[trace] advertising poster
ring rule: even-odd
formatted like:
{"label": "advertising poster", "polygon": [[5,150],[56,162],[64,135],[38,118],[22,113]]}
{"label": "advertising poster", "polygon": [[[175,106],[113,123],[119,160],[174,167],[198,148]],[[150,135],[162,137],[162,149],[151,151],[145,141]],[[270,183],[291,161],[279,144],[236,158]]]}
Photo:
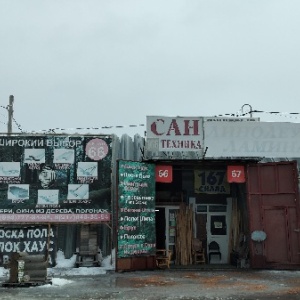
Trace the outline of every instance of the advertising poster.
{"label": "advertising poster", "polygon": [[155,210],[155,166],[151,164],[128,161],[119,161],[118,205],[118,257],[121,258],[135,256],[151,255],[155,254],[156,248]]}
{"label": "advertising poster", "polygon": [[54,225],[49,228],[46,226],[33,226],[27,227],[21,226],[23,227],[0,227],[0,245],[1,261],[3,265],[8,264],[12,253],[21,252],[25,252],[31,255],[38,255],[42,254],[48,258],[49,266],[54,266],[56,262],[55,263],[55,259],[57,248],[57,229]]}
{"label": "advertising poster", "polygon": [[47,135],[43,136],[0,136],[0,222],[5,223],[40,222],[66,223],[95,222],[109,221],[111,210],[111,138],[106,136],[78,136]]}

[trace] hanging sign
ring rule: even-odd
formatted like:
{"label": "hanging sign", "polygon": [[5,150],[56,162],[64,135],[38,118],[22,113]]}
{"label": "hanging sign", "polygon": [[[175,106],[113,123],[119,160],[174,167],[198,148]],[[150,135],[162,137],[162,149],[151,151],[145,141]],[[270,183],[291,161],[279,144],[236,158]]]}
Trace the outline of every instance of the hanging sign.
{"label": "hanging sign", "polygon": [[169,183],[171,183],[173,179],[172,172],[172,166],[161,165],[157,165],[156,168],[156,182]]}
{"label": "hanging sign", "polygon": [[243,183],[246,181],[245,177],[245,173],[244,166],[238,165],[236,166],[227,166],[227,179],[229,183]]}
{"label": "hanging sign", "polygon": [[226,171],[224,170],[195,170],[194,173],[194,189],[195,193],[214,194],[230,194],[230,186],[226,179]]}

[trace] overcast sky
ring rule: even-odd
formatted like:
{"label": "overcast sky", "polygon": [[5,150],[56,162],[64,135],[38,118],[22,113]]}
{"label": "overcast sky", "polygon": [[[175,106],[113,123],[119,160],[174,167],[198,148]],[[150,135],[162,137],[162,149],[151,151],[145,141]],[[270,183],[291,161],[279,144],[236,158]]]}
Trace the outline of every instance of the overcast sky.
{"label": "overcast sky", "polygon": [[[171,116],[208,116],[238,113],[244,104],[250,104],[253,110],[288,112],[300,113],[300,0],[153,0],[149,1],[135,0],[0,0],[0,103],[1,131],[7,132],[7,112],[5,108],[8,103],[9,95],[14,95],[14,117],[24,131],[39,131],[57,127],[66,129],[111,126],[125,126],[121,129],[102,130],[101,133],[132,133],[130,125],[146,124],[146,116],[156,115]],[[299,122],[299,118],[287,116],[279,120]],[[268,120],[271,114],[254,114],[253,116]],[[146,127],[138,126],[133,131],[142,134]],[[14,132],[20,132],[14,123]]]}

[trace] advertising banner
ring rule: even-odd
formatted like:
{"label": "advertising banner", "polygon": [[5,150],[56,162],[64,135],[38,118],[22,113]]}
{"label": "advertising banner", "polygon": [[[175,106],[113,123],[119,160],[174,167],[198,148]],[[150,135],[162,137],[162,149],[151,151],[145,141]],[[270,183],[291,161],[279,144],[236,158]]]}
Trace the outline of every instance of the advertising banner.
{"label": "advertising banner", "polygon": [[156,248],[155,212],[155,165],[146,163],[127,161],[119,161],[118,205],[118,258],[136,256],[151,255],[155,254]]}
{"label": "advertising banner", "polygon": [[47,226],[32,226],[28,227],[0,227],[0,250],[2,263],[5,265],[9,262],[11,254],[17,252],[25,252],[30,255],[35,254],[42,254],[48,257],[49,266],[55,265],[56,247],[57,244],[56,227],[51,226],[49,229]]}
{"label": "advertising banner", "polygon": [[65,223],[96,222],[109,221],[111,212],[111,138],[106,136],[75,136],[47,135],[43,136],[0,136],[0,222],[5,223],[42,222]]}

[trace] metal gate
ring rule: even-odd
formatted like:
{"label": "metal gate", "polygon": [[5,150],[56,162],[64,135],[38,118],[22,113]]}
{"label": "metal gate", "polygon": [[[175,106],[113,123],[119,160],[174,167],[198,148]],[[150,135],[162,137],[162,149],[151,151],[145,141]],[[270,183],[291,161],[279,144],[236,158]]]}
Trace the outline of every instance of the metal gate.
{"label": "metal gate", "polygon": [[[248,196],[247,198],[248,206],[250,234],[252,234],[252,238],[250,241],[250,254],[251,266],[254,268],[295,269],[300,267],[300,253],[299,234],[300,236],[299,209],[298,176],[297,163],[293,161],[289,162],[250,164],[247,168],[247,188]],[[259,240],[253,238],[253,232],[259,232],[266,235],[266,240]]]}

